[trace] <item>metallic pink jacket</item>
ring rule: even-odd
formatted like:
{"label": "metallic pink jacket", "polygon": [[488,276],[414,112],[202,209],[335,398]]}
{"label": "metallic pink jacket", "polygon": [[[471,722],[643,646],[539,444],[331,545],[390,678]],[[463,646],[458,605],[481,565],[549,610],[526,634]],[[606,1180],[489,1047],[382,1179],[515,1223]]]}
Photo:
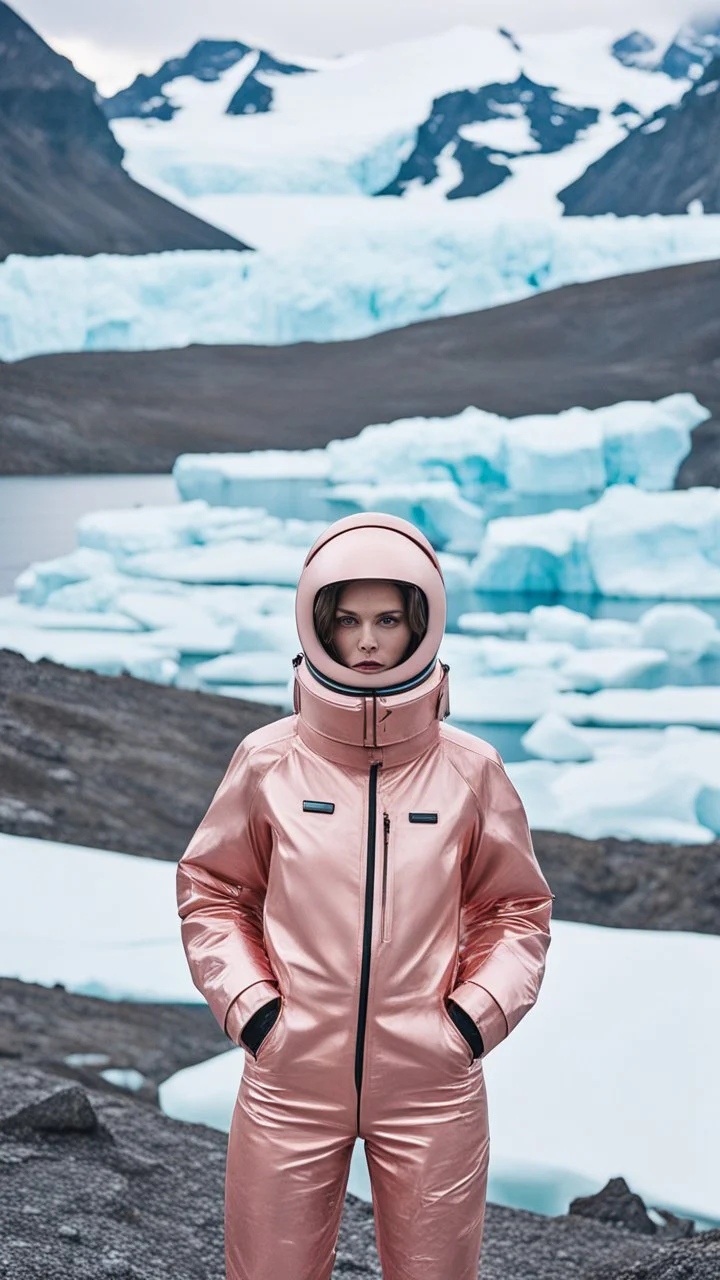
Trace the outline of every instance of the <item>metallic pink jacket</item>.
{"label": "metallic pink jacket", "polygon": [[[258,1061],[292,1035],[295,1071],[353,1070],[359,1096],[364,1069],[377,1073],[402,1058],[403,1046],[449,1035],[472,1063],[472,1050],[447,1013],[444,1000],[450,996],[476,1021],[487,1053],[507,1036],[536,1002],[544,971],[553,897],[535,857],[524,809],[495,748],[477,737],[448,725],[448,668],[435,657],[445,620],[441,568],[429,543],[403,520],[369,515],[337,522],[309,553],[298,590],[298,625],[304,653],[295,666],[295,713],[248,735],[240,744],[200,826],[178,864],[177,889],[183,941],[193,981],[235,1044],[251,1014],[280,993],[282,1011],[258,1049]],[[327,659],[308,619],[317,584],[362,576],[418,583],[430,601],[429,636],[409,661],[378,678],[353,674],[350,688],[348,670]],[[351,535],[362,535],[360,560]]]}

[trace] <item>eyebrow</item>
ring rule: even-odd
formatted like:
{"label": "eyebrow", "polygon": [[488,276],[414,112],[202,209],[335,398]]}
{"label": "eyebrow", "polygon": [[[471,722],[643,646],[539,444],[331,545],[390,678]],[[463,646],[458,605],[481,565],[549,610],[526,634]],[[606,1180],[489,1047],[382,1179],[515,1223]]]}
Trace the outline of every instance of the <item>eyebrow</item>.
{"label": "eyebrow", "polygon": [[[391,608],[378,611],[375,617],[386,616],[393,614],[397,614],[401,615],[405,612],[403,608]],[[338,606],[335,613],[342,613],[351,616],[356,617],[357,615],[354,611]]]}

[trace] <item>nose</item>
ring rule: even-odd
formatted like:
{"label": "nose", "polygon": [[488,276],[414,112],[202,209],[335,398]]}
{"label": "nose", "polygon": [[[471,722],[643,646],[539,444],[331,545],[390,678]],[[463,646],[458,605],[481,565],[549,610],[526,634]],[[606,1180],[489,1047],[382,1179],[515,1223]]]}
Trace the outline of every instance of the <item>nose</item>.
{"label": "nose", "polygon": [[370,625],[368,624],[363,626],[360,638],[358,643],[359,647],[363,652],[368,653],[375,651],[377,648],[377,641]]}

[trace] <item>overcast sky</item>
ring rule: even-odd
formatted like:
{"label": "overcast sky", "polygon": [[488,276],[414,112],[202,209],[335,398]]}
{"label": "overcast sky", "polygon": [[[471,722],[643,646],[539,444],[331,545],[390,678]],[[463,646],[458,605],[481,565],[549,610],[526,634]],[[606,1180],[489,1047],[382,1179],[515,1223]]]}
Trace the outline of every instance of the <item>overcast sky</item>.
{"label": "overcast sky", "polygon": [[79,70],[95,79],[105,94],[125,85],[137,72],[154,70],[164,58],[183,52],[199,37],[229,37],[260,43],[279,52],[329,55],[378,45],[410,36],[427,34],[460,23],[488,26],[504,25],[519,32],[558,29],[582,25],[613,27],[620,33],[639,26],[656,32],[669,29],[708,4],[690,0],[240,0],[77,0],[10,0],[11,5],[53,45],[72,58]]}

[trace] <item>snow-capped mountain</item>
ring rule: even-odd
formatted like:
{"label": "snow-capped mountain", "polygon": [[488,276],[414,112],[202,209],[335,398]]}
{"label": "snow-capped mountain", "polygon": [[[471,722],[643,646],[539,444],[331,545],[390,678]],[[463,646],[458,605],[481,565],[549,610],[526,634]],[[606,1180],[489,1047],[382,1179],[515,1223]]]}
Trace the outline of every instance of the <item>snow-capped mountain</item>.
{"label": "snow-capped mountain", "polygon": [[107,119],[132,118],[170,120],[179,108],[171,98],[175,81],[188,78],[204,83],[214,83],[221,80],[225,72],[243,62],[244,79],[225,107],[226,114],[239,115],[270,111],[273,103],[273,76],[303,74],[312,68],[275,58],[272,54],[239,41],[198,40],[186,55],[166,61],[152,76],[138,75],[132,84],[103,103]]}
{"label": "snow-capped mountain", "polygon": [[632,131],[624,141],[591,166],[581,178],[558,194],[567,214],[588,215],[611,213],[622,215],[660,213],[720,213],[720,58],[716,57],[706,68],[700,80],[692,85],[679,103],[659,110],[651,119]]}
{"label": "snow-capped mountain", "polygon": [[482,195],[491,202],[501,190],[503,201],[523,207],[530,198],[537,214],[561,212],[555,194],[625,136],[629,128],[680,97],[687,85],[656,69],[626,64],[617,55],[618,32],[591,28],[525,37],[511,32],[465,27],[303,67],[237,42],[199,42],[186,58],[169,62],[154,76],[141,78],[106,104],[115,135],[127,151],[127,168],[139,180],[191,207],[193,200],[261,193],[287,194],[400,195],[426,187],[443,196]]}
{"label": "snow-capped mountain", "polygon": [[136,184],[122,168],[123,153],[98,105],[94,84],[79,74],[68,60],[58,54],[9,6],[0,0],[0,259],[10,254],[52,254],[141,253],[174,248],[243,248],[240,242]]}

